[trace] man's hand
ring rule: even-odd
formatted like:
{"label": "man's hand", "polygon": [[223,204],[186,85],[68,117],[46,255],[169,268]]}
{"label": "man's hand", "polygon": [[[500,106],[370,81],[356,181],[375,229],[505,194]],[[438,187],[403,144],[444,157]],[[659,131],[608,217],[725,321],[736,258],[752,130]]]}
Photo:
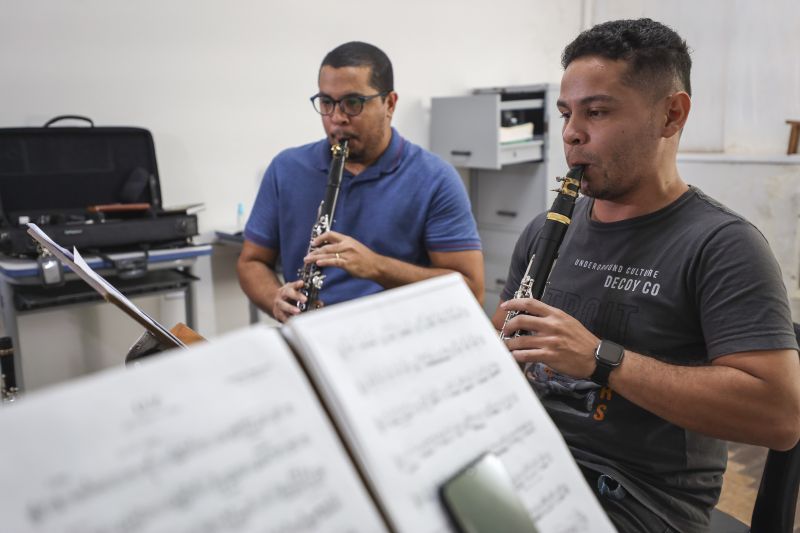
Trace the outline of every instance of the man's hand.
{"label": "man's hand", "polygon": [[328,231],[317,237],[313,242],[315,250],[304,258],[305,263],[315,263],[320,267],[336,267],[345,270],[353,277],[371,279],[376,279],[379,274],[378,264],[382,256],[377,254],[355,239],[346,235],[332,231]]}
{"label": "man's hand", "polygon": [[296,305],[296,301],[305,302],[307,297],[299,291],[303,286],[303,280],[295,280],[295,281],[287,283],[280,287],[276,293],[272,305],[272,316],[277,320],[282,323],[286,322],[291,317],[301,312]]}
{"label": "man's hand", "polygon": [[306,264],[315,263],[319,267],[335,267],[345,270],[351,277],[371,280],[387,289],[405,285],[437,276],[455,272],[462,274],[478,300],[483,301],[483,257],[480,250],[469,250],[449,252],[441,252],[427,251],[430,261],[430,266],[422,266],[389,256],[377,253],[352,237],[333,231],[329,231],[322,234],[313,241],[314,251],[303,258]]}
{"label": "man's hand", "polygon": [[531,331],[533,335],[525,335],[507,340],[506,344],[514,357],[519,363],[532,362],[542,362],[557,372],[576,378],[589,378],[594,371],[596,366],[594,352],[600,340],[586,329],[579,321],[562,311],[534,299],[515,299],[504,302],[500,307],[506,312],[514,310],[521,313],[509,321],[506,331]]}

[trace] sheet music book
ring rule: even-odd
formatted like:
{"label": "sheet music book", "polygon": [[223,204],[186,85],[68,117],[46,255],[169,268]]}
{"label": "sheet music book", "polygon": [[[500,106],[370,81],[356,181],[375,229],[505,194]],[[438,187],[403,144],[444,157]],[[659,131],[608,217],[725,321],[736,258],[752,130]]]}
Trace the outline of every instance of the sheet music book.
{"label": "sheet music book", "polygon": [[180,352],[143,361],[138,368],[113,370],[27,397],[11,409],[0,409],[0,463],[5,476],[0,477],[0,514],[10,531],[152,532],[279,531],[343,531],[454,532],[437,495],[441,483],[486,452],[493,452],[504,464],[523,503],[541,533],[614,532],[614,528],[593,495],[555,427],[461,277],[451,274],[296,316],[280,329],[250,328]]}

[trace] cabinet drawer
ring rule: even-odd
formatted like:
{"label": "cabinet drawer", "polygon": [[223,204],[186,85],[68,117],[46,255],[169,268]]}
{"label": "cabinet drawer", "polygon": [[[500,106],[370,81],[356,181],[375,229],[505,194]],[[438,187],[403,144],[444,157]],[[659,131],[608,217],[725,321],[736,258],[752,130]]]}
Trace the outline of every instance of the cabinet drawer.
{"label": "cabinet drawer", "polygon": [[499,160],[501,165],[513,164],[523,162],[535,162],[543,160],[543,140],[523,143],[500,144],[499,149]]}
{"label": "cabinet drawer", "polygon": [[436,97],[432,99],[431,114],[431,150],[455,166],[466,168],[500,168],[498,160],[498,131],[499,127],[498,96],[492,94],[450,97]]}
{"label": "cabinet drawer", "polygon": [[547,195],[547,183],[544,174],[545,165],[533,164],[522,164],[504,168],[502,171],[481,171],[470,185],[476,218],[479,225],[488,225],[500,228],[512,229],[518,232],[524,228],[534,216],[546,209]]}
{"label": "cabinet drawer", "polygon": [[485,291],[492,291],[500,294],[505,287],[507,278],[510,260],[510,256],[507,262],[485,262]]}
{"label": "cabinet drawer", "polygon": [[516,231],[511,231],[495,230],[479,227],[478,229],[480,234],[484,258],[486,263],[496,263],[508,265],[510,261],[514,248],[519,236],[520,232]]}

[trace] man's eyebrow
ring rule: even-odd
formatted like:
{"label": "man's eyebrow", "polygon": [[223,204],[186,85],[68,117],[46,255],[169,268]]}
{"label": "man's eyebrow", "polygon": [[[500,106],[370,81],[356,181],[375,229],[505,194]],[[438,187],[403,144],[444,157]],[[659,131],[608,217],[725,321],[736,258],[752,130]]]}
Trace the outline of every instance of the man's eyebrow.
{"label": "man's eyebrow", "polygon": [[[607,103],[615,103],[619,100],[609,95],[601,94],[596,95],[592,95],[582,98],[578,101],[579,105],[585,106],[591,104],[600,102]],[[569,107],[566,101],[561,99],[557,100],[557,107]]]}
{"label": "man's eyebrow", "polygon": [[[355,97],[360,97],[364,96],[364,95],[358,92],[352,92],[344,95],[338,100],[341,100],[346,98]],[[330,98],[334,99],[331,95],[327,94],[328,93],[318,92],[317,96]]]}

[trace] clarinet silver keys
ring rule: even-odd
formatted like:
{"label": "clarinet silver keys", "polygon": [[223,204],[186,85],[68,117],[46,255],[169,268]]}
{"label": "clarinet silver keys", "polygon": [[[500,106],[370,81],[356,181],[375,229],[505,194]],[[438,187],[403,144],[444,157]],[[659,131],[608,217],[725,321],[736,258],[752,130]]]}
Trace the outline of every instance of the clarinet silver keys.
{"label": "clarinet silver keys", "polygon": [[[346,139],[331,147],[332,156],[325,196],[318,209],[317,221],[312,228],[308,254],[316,249],[312,243],[317,237],[330,230],[333,223],[335,210],[344,169],[348,154],[348,140]],[[303,286],[299,291],[307,297],[305,302],[297,301],[296,305],[301,312],[319,307],[319,297],[325,278],[321,268],[314,263],[306,263],[298,271],[298,275],[303,281]]]}
{"label": "clarinet silver keys", "polygon": [[14,364],[14,357],[13,342],[11,337],[0,337],[0,403],[12,402],[16,400],[18,392],[16,384],[16,374]]}

